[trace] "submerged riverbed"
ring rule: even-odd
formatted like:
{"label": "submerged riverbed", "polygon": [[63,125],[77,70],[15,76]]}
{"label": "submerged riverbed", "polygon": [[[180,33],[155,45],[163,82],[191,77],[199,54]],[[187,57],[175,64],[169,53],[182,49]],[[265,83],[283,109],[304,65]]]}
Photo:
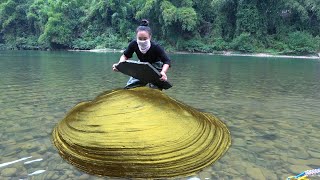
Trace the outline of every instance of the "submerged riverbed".
{"label": "submerged riverbed", "polygon": [[[320,61],[315,59],[305,59],[231,56],[170,54],[172,65],[167,75],[174,87],[164,92],[168,95],[202,111],[212,113],[225,122],[231,132],[232,138],[232,145],[225,155],[214,164],[194,176],[203,179],[283,179],[306,170],[320,167],[320,136],[319,132],[320,102]],[[57,52],[25,51],[0,51],[0,179],[103,179],[100,177],[90,176],[76,169],[61,158],[51,141],[51,133],[53,128],[75,104],[92,99],[101,93],[108,90],[123,87],[129,77],[119,73],[112,72],[111,65],[119,60],[121,53]],[[178,179],[187,179],[192,177],[177,178]]]}

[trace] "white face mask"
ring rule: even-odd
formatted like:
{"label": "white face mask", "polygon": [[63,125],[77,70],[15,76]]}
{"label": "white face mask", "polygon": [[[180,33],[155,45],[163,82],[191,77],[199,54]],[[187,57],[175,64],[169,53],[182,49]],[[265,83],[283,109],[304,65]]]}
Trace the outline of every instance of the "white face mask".
{"label": "white face mask", "polygon": [[140,51],[144,54],[150,49],[151,45],[150,39],[149,39],[142,41],[138,39],[137,38],[137,43]]}

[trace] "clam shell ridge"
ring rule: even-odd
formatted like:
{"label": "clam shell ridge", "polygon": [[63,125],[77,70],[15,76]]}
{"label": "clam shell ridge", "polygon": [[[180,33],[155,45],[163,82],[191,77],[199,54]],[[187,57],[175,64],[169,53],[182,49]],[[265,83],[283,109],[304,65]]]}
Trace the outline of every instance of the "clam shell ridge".
{"label": "clam shell ridge", "polygon": [[53,131],[53,142],[62,157],[70,163],[82,170],[90,174],[114,177],[153,178],[184,176],[192,174],[213,163],[225,153],[231,144],[231,138],[230,133],[225,124],[215,117],[209,114],[200,112],[195,109],[180,102],[166,95],[162,92],[158,90],[143,87],[127,90],[121,89],[108,91],[100,95],[92,101],[79,103],[57,124]]}

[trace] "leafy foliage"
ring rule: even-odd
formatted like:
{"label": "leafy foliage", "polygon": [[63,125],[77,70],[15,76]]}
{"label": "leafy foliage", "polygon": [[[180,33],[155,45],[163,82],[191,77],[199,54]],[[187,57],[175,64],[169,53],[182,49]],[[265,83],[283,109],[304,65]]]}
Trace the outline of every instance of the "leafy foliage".
{"label": "leafy foliage", "polygon": [[256,50],[255,41],[252,37],[250,33],[242,33],[232,41],[231,46],[234,50],[245,52],[254,52]]}
{"label": "leafy foliage", "polygon": [[297,31],[289,34],[288,42],[289,48],[292,51],[296,53],[302,54],[306,54],[310,52],[314,52],[317,50],[318,46],[318,44],[317,39],[313,38],[312,35],[306,32]]}
{"label": "leafy foliage", "polygon": [[176,50],[196,52],[207,52],[227,50],[234,50],[246,52],[254,52],[266,50],[300,54],[320,52],[320,0],[314,0],[191,0],[72,0],[68,1],[60,0],[1,0],[0,5],[0,38],[1,50],[5,46],[12,49],[81,49],[104,48],[125,48],[128,42],[135,37],[135,28],[139,25],[139,21],[144,18],[148,19],[153,30],[153,38],[159,40],[170,50]]}

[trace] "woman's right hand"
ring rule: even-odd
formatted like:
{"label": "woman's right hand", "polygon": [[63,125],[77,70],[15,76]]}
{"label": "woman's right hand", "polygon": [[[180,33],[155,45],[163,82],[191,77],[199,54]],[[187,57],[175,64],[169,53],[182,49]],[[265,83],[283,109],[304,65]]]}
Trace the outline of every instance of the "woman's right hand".
{"label": "woman's right hand", "polygon": [[123,54],[120,58],[119,62],[115,64],[114,63],[112,67],[113,71],[118,72],[120,71],[115,67],[120,63],[126,61],[128,58]]}
{"label": "woman's right hand", "polygon": [[120,71],[115,67],[119,64],[117,62],[115,65],[114,63],[112,67],[113,71],[118,72]]}

